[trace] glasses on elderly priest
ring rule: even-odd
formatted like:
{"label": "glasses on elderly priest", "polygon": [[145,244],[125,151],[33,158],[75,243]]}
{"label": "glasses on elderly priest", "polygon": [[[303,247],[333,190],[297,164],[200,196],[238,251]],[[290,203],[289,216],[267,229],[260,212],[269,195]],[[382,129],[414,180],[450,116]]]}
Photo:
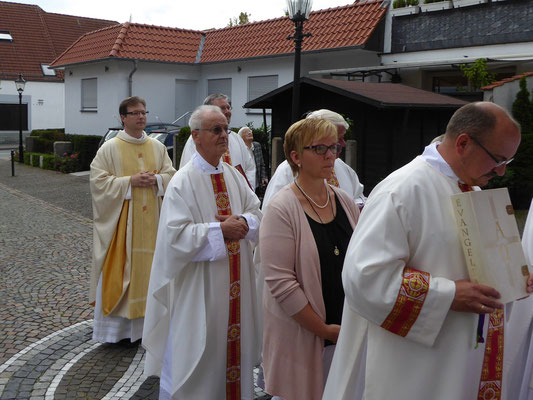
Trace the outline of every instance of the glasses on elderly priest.
{"label": "glasses on elderly priest", "polygon": [[497,158],[482,145],[478,139],[472,136],[468,135],[477,145],[481,147],[492,160],[496,162],[495,168],[499,167],[503,165],[506,165],[512,162],[514,158],[506,159],[504,160],[500,160]]}
{"label": "glasses on elderly priest", "polygon": [[335,155],[341,150],[341,146],[339,143],[329,146],[322,144],[306,146],[303,147],[303,149],[310,149],[314,150],[316,154],[320,155],[324,155],[327,151],[329,149],[333,155]]}

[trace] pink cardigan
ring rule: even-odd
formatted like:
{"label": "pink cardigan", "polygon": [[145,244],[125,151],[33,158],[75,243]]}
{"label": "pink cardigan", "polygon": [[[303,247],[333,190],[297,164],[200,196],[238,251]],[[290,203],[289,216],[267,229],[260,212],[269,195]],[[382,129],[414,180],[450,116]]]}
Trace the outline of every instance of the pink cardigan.
{"label": "pink cardigan", "polygon": [[[260,228],[260,243],[261,264],[265,279],[265,288],[263,298],[264,322],[263,353],[263,364],[266,392],[272,395],[280,396],[286,400],[321,400],[325,379],[322,366],[323,340],[297,323],[291,316],[300,311],[309,303],[316,313],[325,321],[325,308],[322,294],[320,264],[318,252],[312,232],[302,206],[288,184],[268,203]],[[349,195],[339,189],[332,187],[346,213],[351,226],[355,228],[359,215],[359,210]]]}

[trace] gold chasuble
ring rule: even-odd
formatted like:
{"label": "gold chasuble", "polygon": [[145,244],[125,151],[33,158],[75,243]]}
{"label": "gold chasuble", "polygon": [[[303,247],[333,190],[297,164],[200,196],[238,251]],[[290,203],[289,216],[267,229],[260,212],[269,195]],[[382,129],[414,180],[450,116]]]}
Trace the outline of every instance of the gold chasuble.
{"label": "gold chasuble", "polygon": [[[229,300],[229,315],[227,337],[226,387],[226,400],[241,400],[241,384],[240,363],[241,355],[240,332],[240,248],[239,241],[226,241],[229,261],[229,268],[230,284],[228,296]],[[228,216],[232,214],[229,198],[224,178],[222,173],[211,175],[212,184],[215,196],[218,214]]]}
{"label": "gold chasuble", "polygon": [[[147,293],[159,217],[159,208],[156,187],[144,188],[131,186],[131,200],[125,200],[115,232],[102,267],[102,308],[105,316],[111,314],[131,319],[144,317]],[[141,144],[133,145],[117,138],[118,147],[120,154],[122,176],[132,176],[142,171],[149,171],[158,174],[154,152],[153,143],[149,140]],[[128,243],[131,243],[131,260],[128,256]]]}

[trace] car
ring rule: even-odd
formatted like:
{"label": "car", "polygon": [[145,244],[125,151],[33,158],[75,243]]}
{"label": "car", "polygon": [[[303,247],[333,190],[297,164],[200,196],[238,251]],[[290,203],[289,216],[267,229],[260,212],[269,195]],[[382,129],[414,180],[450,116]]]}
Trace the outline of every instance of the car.
{"label": "car", "polygon": [[179,127],[178,129],[167,131],[154,131],[148,135],[148,136],[157,140],[166,146],[169,156],[173,161],[173,149],[174,135],[179,133]]}
{"label": "car", "polygon": [[[156,123],[148,123],[145,128],[145,131],[148,135],[155,131],[162,133],[166,132],[175,131],[179,131],[180,126],[168,123],[154,122]],[[99,148],[107,141],[111,139],[117,135],[119,131],[123,129],[123,127],[115,127],[113,128],[109,128],[107,132],[103,136],[99,143]]]}

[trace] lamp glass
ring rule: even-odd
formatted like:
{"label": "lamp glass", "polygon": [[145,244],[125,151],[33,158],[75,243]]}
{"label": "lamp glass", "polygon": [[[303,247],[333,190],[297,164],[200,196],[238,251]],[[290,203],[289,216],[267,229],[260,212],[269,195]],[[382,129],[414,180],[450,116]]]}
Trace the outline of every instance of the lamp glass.
{"label": "lamp glass", "polygon": [[16,90],[20,93],[24,92],[25,84],[26,83],[24,79],[23,79],[21,74],[19,74],[19,76],[17,80],[15,80]]}
{"label": "lamp glass", "polygon": [[311,11],[312,5],[312,0],[287,0],[287,6],[289,17],[291,20],[304,18],[304,21],[308,19]]}

